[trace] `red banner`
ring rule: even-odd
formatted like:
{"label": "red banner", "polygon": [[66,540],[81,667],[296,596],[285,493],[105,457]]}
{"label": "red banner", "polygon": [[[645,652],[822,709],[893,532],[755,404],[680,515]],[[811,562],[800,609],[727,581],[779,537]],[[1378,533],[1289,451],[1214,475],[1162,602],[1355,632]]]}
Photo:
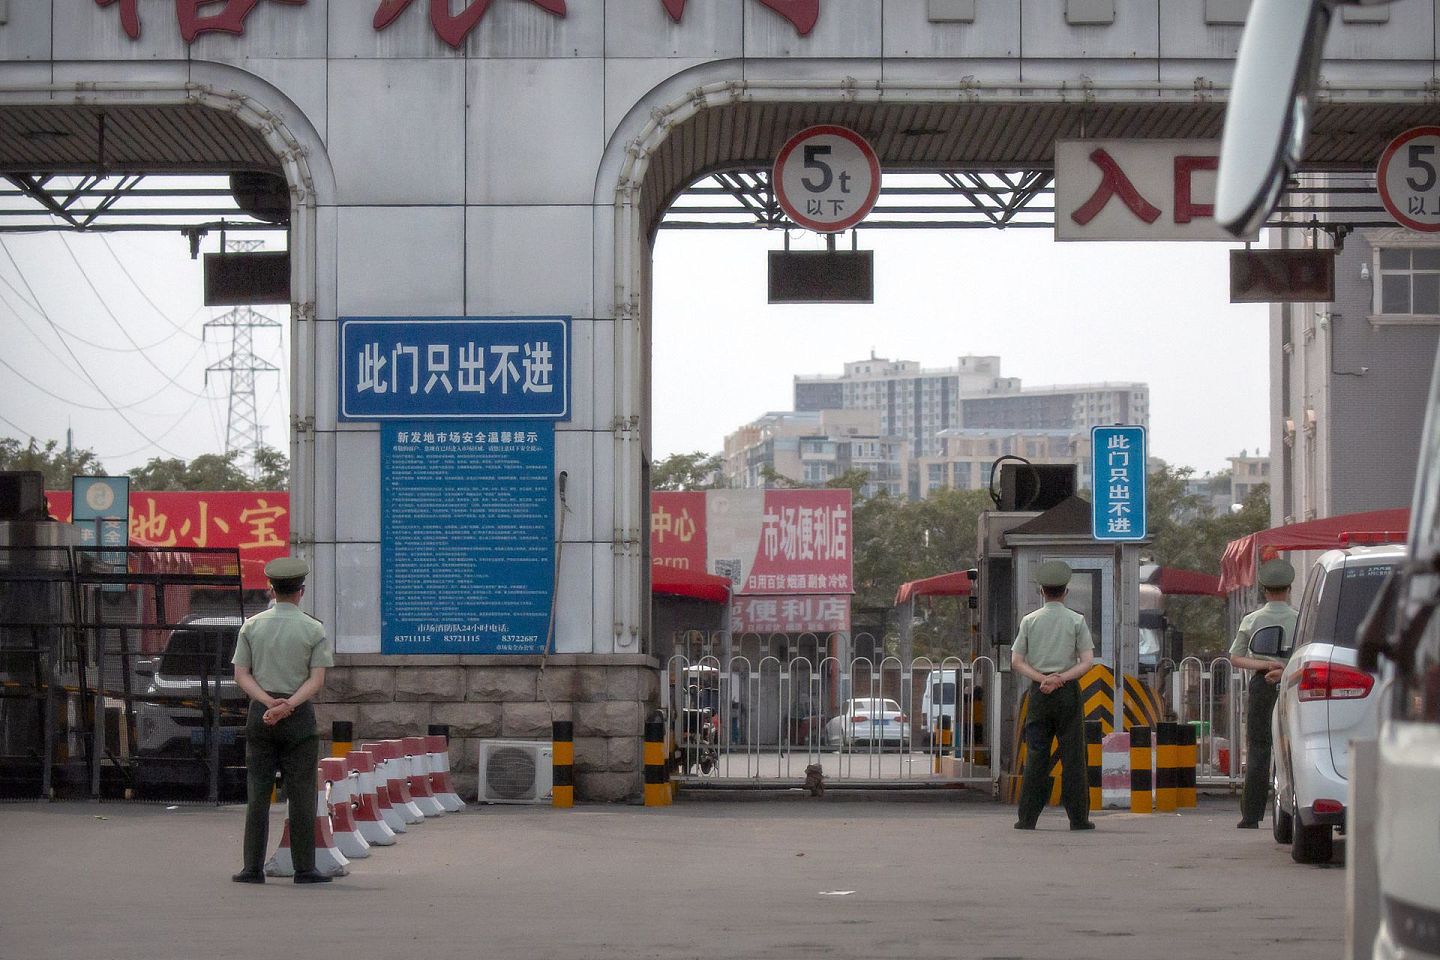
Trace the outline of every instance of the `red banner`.
{"label": "red banner", "polygon": [[707,552],[705,526],[706,496],[703,491],[690,492],[654,492],[651,497],[650,537],[651,557],[654,565],[699,572],[707,572]]}
{"label": "red banner", "polygon": [[741,596],[733,598],[731,604],[731,629],[735,634],[748,633],[826,633],[848,631],[850,627],[850,597],[846,595],[803,595],[799,596]]}
{"label": "red banner", "polygon": [[[289,492],[229,492],[171,491],[167,492],[131,492],[128,505],[129,535],[132,543],[157,546],[186,547],[239,547],[245,589],[263,589],[268,586],[262,570],[267,561],[289,553]],[[47,491],[51,515],[68,523],[72,517],[71,492]]]}

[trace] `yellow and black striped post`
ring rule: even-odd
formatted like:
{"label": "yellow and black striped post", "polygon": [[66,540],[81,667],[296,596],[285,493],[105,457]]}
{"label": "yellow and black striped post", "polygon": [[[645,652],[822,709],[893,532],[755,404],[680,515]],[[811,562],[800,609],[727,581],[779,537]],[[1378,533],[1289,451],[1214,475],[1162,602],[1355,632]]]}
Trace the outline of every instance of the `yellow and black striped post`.
{"label": "yellow and black striped post", "polygon": [[936,752],[933,761],[933,769],[935,773],[940,773],[942,757],[950,755],[952,750],[954,739],[952,724],[952,719],[948,714],[940,716],[939,721],[940,728],[938,738],[939,748]]}
{"label": "yellow and black striped post", "polygon": [[555,719],[552,723],[552,806],[556,808],[571,808],[574,804],[574,742],[573,721]]}
{"label": "yellow and black striped post", "polygon": [[1102,758],[1103,726],[1100,721],[1086,721],[1084,725],[1085,731],[1087,762],[1087,780],[1089,791],[1089,806],[1092,811],[1101,809],[1103,805],[1102,784]]}
{"label": "yellow and black striped post", "polygon": [[1151,766],[1152,753],[1151,740],[1151,728],[1147,726],[1131,726],[1130,731],[1131,797],[1131,812],[1148,814],[1154,812]]}
{"label": "yellow and black striped post", "polygon": [[1156,727],[1156,746],[1155,807],[1157,812],[1175,812],[1178,808],[1178,746],[1179,732],[1177,723],[1163,722]]}
{"label": "yellow and black striped post", "polygon": [[665,746],[666,725],[663,716],[656,715],[647,720],[645,726],[644,757],[644,806],[662,806],[669,805],[671,801],[671,791],[666,767]]}
{"label": "yellow and black striped post", "polygon": [[333,721],[331,738],[332,744],[330,756],[343,758],[354,748],[353,723],[349,721]]}
{"label": "yellow and black striped post", "polygon": [[1184,724],[1179,727],[1180,743],[1178,750],[1177,777],[1177,805],[1182,808],[1195,808],[1198,804],[1196,786],[1196,767],[1198,759],[1198,728],[1192,724]]}

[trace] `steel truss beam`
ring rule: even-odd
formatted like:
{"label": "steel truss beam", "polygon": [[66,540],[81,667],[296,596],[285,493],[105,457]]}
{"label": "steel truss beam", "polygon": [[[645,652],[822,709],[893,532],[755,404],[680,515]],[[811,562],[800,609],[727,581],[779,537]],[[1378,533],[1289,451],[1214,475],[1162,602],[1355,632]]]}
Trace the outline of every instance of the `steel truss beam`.
{"label": "steel truss beam", "polygon": [[160,231],[191,232],[197,229],[274,230],[285,228],[255,220],[236,205],[225,178],[212,175],[93,174],[77,175],[7,173],[0,176],[8,186],[0,186],[0,233]]}

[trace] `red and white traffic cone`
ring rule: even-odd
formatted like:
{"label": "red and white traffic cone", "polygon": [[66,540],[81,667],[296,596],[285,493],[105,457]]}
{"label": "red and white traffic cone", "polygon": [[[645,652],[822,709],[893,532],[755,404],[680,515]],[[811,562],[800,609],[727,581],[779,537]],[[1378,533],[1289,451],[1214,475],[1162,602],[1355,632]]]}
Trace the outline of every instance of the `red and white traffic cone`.
{"label": "red and white traffic cone", "polygon": [[349,859],[361,859],[370,857],[369,844],[356,825],[352,800],[349,771],[345,759],[337,757],[320,759],[319,768],[321,780],[329,785],[329,805],[332,830],[336,848]]}
{"label": "red and white traffic cone", "polygon": [[391,803],[407,825],[423,823],[425,816],[420,807],[416,805],[410,791],[407,773],[408,763],[404,755],[402,740],[385,740],[378,744],[385,758],[386,785]]}
{"label": "red and white traffic cone", "polygon": [[[327,806],[325,783],[320,781],[317,790],[315,825],[315,868],[317,872],[331,877],[348,875],[349,860],[336,847]],[[278,877],[294,877],[295,869],[292,856],[290,827],[287,819],[279,848],[265,866],[264,871],[267,876]]]}
{"label": "red and white traffic cone", "polygon": [[367,842],[373,845],[393,845],[396,841],[396,833],[387,824],[382,816],[376,782],[374,758],[370,752],[363,750],[355,750],[347,753],[345,760],[347,768],[355,778],[354,782],[356,786],[354,815],[357,829]]}
{"label": "red and white traffic cone", "polygon": [[392,803],[389,781],[393,767],[383,742],[368,742],[361,745],[361,750],[370,754],[374,763],[374,774],[377,804],[381,816],[386,825],[396,834],[406,833],[406,811]]}
{"label": "red and white traffic cone", "polygon": [[429,776],[432,792],[436,800],[446,812],[454,813],[464,810],[466,806],[455,790],[450,775],[447,737],[433,734],[424,738],[428,754]]}
{"label": "red and white traffic cone", "polygon": [[405,737],[403,741],[403,751],[410,766],[407,775],[410,792],[415,804],[427,818],[444,816],[446,811],[434,796],[430,782],[427,750],[424,737]]}

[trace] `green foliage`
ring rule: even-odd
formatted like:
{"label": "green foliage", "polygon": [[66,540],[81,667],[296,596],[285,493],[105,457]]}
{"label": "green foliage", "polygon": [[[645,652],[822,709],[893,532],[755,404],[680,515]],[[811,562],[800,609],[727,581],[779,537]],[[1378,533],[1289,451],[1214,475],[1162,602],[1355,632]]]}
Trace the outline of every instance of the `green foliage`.
{"label": "green foliage", "polygon": [[94,453],[87,449],[73,449],[68,452],[54,440],[49,440],[42,446],[32,437],[26,443],[10,438],[0,438],[0,470],[13,471],[40,471],[44,476],[44,487],[48,490],[70,490],[72,477],[78,475],[105,475],[105,468]]}
{"label": "green foliage", "polygon": [[[1238,512],[1215,511],[1204,497],[1184,492],[1193,470],[1166,467],[1149,475],[1149,525],[1152,543],[1147,550],[1155,562],[1163,566],[1194,570],[1219,575],[1221,557],[1229,542],[1270,526],[1269,487],[1263,484],[1251,492]],[[1225,636],[1225,606],[1223,598],[1187,597],[1167,597],[1165,613],[1172,627],[1185,633],[1185,654],[1209,658],[1228,650],[1229,638]]]}
{"label": "green foliage", "polygon": [[255,482],[255,489],[276,491],[287,490],[289,486],[289,466],[288,457],[274,448],[262,444],[256,452],[255,459],[258,476]]}
{"label": "green foliage", "polygon": [[702,450],[686,454],[674,454],[652,465],[650,478],[652,490],[675,491],[712,489],[723,487],[723,457],[719,454],[706,454]]}

